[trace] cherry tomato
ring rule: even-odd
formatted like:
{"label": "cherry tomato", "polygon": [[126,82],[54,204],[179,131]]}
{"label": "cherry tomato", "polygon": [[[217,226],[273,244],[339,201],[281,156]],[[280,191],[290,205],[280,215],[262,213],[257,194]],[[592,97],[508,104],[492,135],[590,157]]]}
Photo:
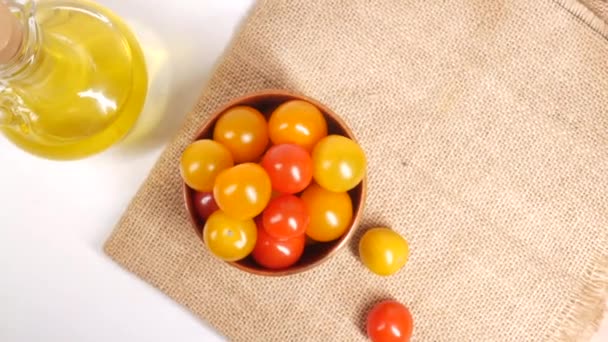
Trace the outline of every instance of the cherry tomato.
{"label": "cherry tomato", "polygon": [[248,106],[238,106],[230,109],[221,115],[214,128],[213,139],[227,147],[231,152],[236,163],[249,162],[257,161],[260,156],[264,153],[269,142],[268,131],[268,126],[265,118],[260,112],[253,108]]}
{"label": "cherry tomato", "polygon": [[304,235],[310,219],[306,205],[301,199],[293,195],[284,195],[273,199],[269,202],[263,213],[263,226],[268,234],[277,239],[289,239],[300,235]]}
{"label": "cherry tomato", "polygon": [[267,233],[263,227],[262,220],[256,220],[258,228],[257,242],[252,252],[252,255],[255,261],[262,266],[271,269],[283,269],[293,265],[298,261],[303,253],[305,246],[305,235],[299,235],[289,239],[282,240],[276,239]]}
{"label": "cherry tomato", "polygon": [[291,144],[281,144],[273,146],[267,151],[262,160],[261,164],[268,173],[270,177],[273,189],[280,192],[288,194],[293,194],[303,191],[310,183],[312,179],[313,169],[313,165],[311,157],[307,150],[297,145]]}
{"label": "cherry tomato", "polygon": [[199,217],[206,220],[209,216],[219,209],[211,192],[195,192],[193,197],[194,205]]}
{"label": "cherry tomato", "polygon": [[227,214],[237,219],[246,219],[253,218],[262,212],[270,200],[271,192],[271,184],[269,176],[263,168],[257,164],[251,163],[244,163],[232,167],[221,172],[216,178],[213,190],[214,197],[219,207]]}
{"label": "cherry tomato", "polygon": [[180,174],[187,185],[191,188],[198,191],[207,192],[212,190],[215,178],[221,171],[233,166],[234,164],[231,153],[226,147],[215,141],[206,139],[196,141],[191,144],[183,151],[180,162]]}
{"label": "cherry tomato", "polygon": [[374,273],[383,276],[392,275],[401,269],[407,262],[409,255],[409,249],[407,241],[399,234],[391,229],[382,227],[377,227],[366,231],[359,242],[359,252],[361,260],[366,267]]}
{"label": "cherry tomato", "polygon": [[306,231],[307,235],[314,240],[321,242],[327,242],[337,239],[343,235],[351,223],[353,214],[352,209],[352,202],[350,196],[344,192],[332,192],[321,187],[313,182],[302,194],[301,198],[305,203],[310,216],[310,222]]}
{"label": "cherry tomato", "polygon": [[275,144],[291,143],[301,146],[310,151],[319,140],[327,135],[327,123],[323,115],[317,107],[305,101],[297,100],[292,100],[282,104],[274,110],[269,119],[268,123],[270,140]]}
{"label": "cherry tomato", "polygon": [[405,342],[409,341],[413,332],[413,319],[411,314],[407,307],[396,301],[392,300],[385,300],[375,305],[368,314],[366,327],[367,333],[372,342]]}
{"label": "cherry tomato", "polygon": [[349,191],[361,182],[366,172],[366,157],[361,147],[354,141],[346,137],[337,135],[330,135],[319,141],[312,152],[312,157],[314,165],[313,174],[314,180],[321,186],[331,191],[338,192]]}
{"label": "cherry tomato", "polygon": [[228,261],[235,261],[243,259],[251,253],[257,241],[257,229],[253,219],[239,220],[232,217],[220,210],[218,210],[211,215],[206,222],[203,233],[204,243],[214,255],[223,260]]}

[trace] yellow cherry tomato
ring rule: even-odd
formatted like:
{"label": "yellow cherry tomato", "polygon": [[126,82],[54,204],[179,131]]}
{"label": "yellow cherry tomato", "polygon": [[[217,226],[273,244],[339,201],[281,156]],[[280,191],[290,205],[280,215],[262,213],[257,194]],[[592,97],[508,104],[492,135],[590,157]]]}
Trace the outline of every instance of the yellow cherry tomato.
{"label": "yellow cherry tomato", "polygon": [[204,243],[214,255],[223,260],[231,262],[240,260],[246,257],[251,253],[255,246],[257,237],[257,228],[253,219],[240,220],[233,218],[222,211],[218,210],[213,213],[207,220],[204,227],[203,234]]}
{"label": "yellow cherry tomato", "polygon": [[203,139],[194,142],[185,148],[182,154],[180,162],[180,173],[185,183],[191,188],[201,192],[208,192],[212,190],[216,176],[222,171],[233,166],[234,162],[230,152],[226,147],[215,141],[207,139]]}
{"label": "yellow cherry tomato", "polygon": [[265,150],[269,143],[268,130],[268,125],[264,116],[257,110],[248,106],[238,106],[230,109],[223,113],[217,122],[214,128],[213,139],[227,147],[231,152],[236,163],[251,162],[258,160]]}
{"label": "yellow cherry tomato", "polygon": [[356,142],[346,137],[338,135],[330,135],[320,140],[316,145],[312,153],[313,165],[313,178],[320,186],[331,191],[338,192],[342,192],[349,191],[360,183],[364,176],[366,171],[366,158],[363,150]]}
{"label": "yellow cherry tomato", "polygon": [[383,227],[376,227],[365,232],[359,243],[359,252],[362,263],[371,271],[376,274],[383,276],[392,275],[401,269],[407,262],[409,255],[409,249],[407,241],[398,233],[391,229]]}
{"label": "yellow cherry tomato", "polygon": [[323,115],[318,108],[309,102],[298,100],[292,100],[282,104],[274,110],[269,119],[268,123],[270,140],[275,144],[295,144],[301,146],[310,151],[319,140],[327,135],[327,123]]}
{"label": "yellow cherry tomato", "polygon": [[213,190],[214,197],[219,208],[228,215],[238,219],[248,219],[253,218],[261,213],[269,202],[272,192],[270,179],[267,173],[260,165],[253,163],[244,163],[232,167],[221,172],[216,178]]}
{"label": "yellow cherry tomato", "polygon": [[302,193],[301,198],[306,205],[310,216],[309,224],[306,231],[306,235],[315,241],[326,242],[340,238],[344,234],[351,223],[353,212],[351,197],[346,192],[332,192],[325,189],[316,184],[312,184]]}

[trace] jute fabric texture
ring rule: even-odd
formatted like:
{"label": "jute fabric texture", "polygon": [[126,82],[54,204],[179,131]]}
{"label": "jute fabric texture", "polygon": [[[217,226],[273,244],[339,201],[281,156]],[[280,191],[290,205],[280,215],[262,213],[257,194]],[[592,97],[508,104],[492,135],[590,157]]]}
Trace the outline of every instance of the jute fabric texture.
{"label": "jute fabric texture", "polygon": [[[394,298],[409,306],[415,319],[414,341],[567,341],[588,339],[601,316],[607,289],[608,251],[608,45],[606,23],[600,19],[604,2],[588,0],[589,7],[571,0],[448,0],[444,1],[402,0],[313,0],[303,1],[271,0],[257,2],[237,32],[179,133],[171,141],[106,242],[105,250],[112,259],[172,298],[233,341],[365,341],[364,317],[371,304],[385,298]],[[199,128],[217,108],[235,97],[267,88],[285,89],[315,98],[337,112],[349,124],[368,156],[369,191],[363,220],[349,246],[317,269],[283,279],[250,275],[217,261],[202,245],[190,225],[183,202],[178,164],[181,153]],[[379,225],[391,227],[408,239],[411,249],[410,261],[396,276],[375,277],[360,263],[356,251],[359,238],[366,229]]]}

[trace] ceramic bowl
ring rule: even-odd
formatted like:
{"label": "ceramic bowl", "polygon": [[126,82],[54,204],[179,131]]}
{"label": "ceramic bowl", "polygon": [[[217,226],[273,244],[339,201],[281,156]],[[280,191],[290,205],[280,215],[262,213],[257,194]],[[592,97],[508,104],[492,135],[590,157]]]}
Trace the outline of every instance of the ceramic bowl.
{"label": "ceramic bowl", "polygon": [[[299,273],[317,267],[328,260],[337,253],[346,245],[356,229],[362,216],[366,193],[367,180],[365,177],[356,187],[349,192],[353,206],[353,217],[350,225],[342,236],[337,240],[322,243],[316,242],[306,245],[303,255],[297,263],[285,269],[275,270],[265,268],[257,264],[251,256],[239,261],[227,263],[245,272],[265,276],[284,276]],[[268,90],[246,95],[233,100],[218,109],[201,127],[193,140],[206,139],[212,139],[215,123],[226,110],[239,105],[247,105],[256,108],[268,118],[274,109],[282,103],[291,100],[303,100],[313,104],[323,113],[328,125],[328,134],[339,134],[356,141],[355,136],[343,120],[329,108],[314,99],[282,90]],[[200,240],[204,246],[203,231],[205,222],[199,218],[194,207],[193,199],[194,191],[184,183],[183,190],[185,204],[193,227]]]}

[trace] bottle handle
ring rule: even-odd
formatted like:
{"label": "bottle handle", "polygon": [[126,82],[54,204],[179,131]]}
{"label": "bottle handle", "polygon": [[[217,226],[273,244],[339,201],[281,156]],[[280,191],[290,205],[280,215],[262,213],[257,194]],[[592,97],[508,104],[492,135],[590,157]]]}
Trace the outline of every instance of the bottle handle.
{"label": "bottle handle", "polygon": [[11,90],[11,89],[0,84],[0,128],[19,128],[29,130],[31,111],[25,104],[22,98]]}

